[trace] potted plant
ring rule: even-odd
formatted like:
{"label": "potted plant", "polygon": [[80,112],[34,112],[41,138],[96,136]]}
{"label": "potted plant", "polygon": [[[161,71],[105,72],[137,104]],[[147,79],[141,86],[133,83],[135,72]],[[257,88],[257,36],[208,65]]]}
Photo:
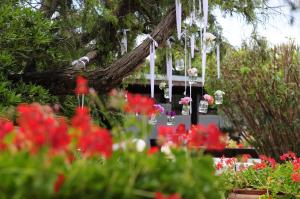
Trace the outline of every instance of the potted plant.
{"label": "potted plant", "polygon": [[[255,163],[252,165],[240,163],[239,170],[233,169],[236,168],[236,161],[233,167],[228,167],[221,173],[222,179],[223,177],[225,187],[228,189],[229,193],[228,197],[229,199],[238,198],[273,198],[296,198],[300,196],[300,158],[297,158],[295,154],[290,152],[281,156],[283,163],[278,163],[272,158],[267,157],[262,155],[260,157],[260,161]],[[223,169],[224,165],[224,160],[220,165],[220,161],[217,165],[217,169]]]}

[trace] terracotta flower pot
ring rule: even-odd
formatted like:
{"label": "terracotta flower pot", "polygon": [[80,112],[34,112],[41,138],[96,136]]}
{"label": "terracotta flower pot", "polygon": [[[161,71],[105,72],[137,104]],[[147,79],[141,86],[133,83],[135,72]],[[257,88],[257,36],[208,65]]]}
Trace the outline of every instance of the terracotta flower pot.
{"label": "terracotta flower pot", "polygon": [[228,195],[228,199],[259,199],[259,197],[267,193],[267,190],[263,190],[247,189],[235,189]]}

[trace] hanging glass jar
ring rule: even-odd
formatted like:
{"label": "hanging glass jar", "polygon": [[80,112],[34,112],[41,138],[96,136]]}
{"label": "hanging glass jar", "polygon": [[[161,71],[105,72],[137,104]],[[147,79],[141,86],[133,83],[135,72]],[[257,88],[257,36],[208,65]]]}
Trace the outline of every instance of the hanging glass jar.
{"label": "hanging glass jar", "polygon": [[202,113],[206,114],[208,110],[208,102],[205,100],[201,100],[199,104],[199,109],[197,110],[201,113]]}
{"label": "hanging glass jar", "polygon": [[198,70],[195,68],[191,68],[186,72],[188,72],[189,80],[189,84],[194,84],[196,82],[198,75]]}
{"label": "hanging glass jar", "polygon": [[182,59],[178,59],[180,60],[176,60],[175,63],[175,67],[176,71],[183,71],[184,69],[184,60]]}
{"label": "hanging glass jar", "polygon": [[165,99],[169,99],[169,88],[167,85],[164,89],[164,97]]}
{"label": "hanging glass jar", "polygon": [[170,126],[175,124],[175,116],[167,116],[167,123],[166,124]]}
{"label": "hanging glass jar", "polygon": [[167,123],[166,124],[170,126],[170,125],[174,125],[175,123],[175,116],[177,114],[173,111],[170,111],[166,112],[167,119]]}
{"label": "hanging glass jar", "polygon": [[215,46],[215,41],[213,41],[217,38],[211,33],[208,32],[203,35],[203,39],[205,44],[205,49],[206,53],[210,53],[213,49]]}
{"label": "hanging glass jar", "polygon": [[149,124],[154,125],[158,124],[157,123],[157,117],[156,119],[157,115],[156,114],[152,114],[149,121]]}
{"label": "hanging glass jar", "polygon": [[183,104],[182,107],[182,115],[189,115],[190,111],[190,106],[188,105]]}
{"label": "hanging glass jar", "polygon": [[222,104],[223,102],[223,95],[226,93],[220,90],[218,90],[214,93],[215,97],[215,104],[218,105]]}

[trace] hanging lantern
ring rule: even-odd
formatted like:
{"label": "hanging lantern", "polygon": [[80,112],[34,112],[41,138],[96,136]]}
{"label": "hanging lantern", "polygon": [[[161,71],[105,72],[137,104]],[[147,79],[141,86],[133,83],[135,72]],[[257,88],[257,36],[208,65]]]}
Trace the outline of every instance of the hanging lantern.
{"label": "hanging lantern", "polygon": [[208,102],[205,100],[201,100],[199,104],[199,110],[197,110],[201,113],[202,113],[206,114],[208,110]]}
{"label": "hanging lantern", "polygon": [[175,65],[176,72],[177,71],[183,71],[184,69],[184,60],[182,59],[178,59],[180,60],[176,60]]}
{"label": "hanging lantern", "polygon": [[183,97],[185,98],[181,98],[181,101],[180,99],[179,104],[182,104],[182,115],[189,115],[190,113],[190,106],[189,106],[191,101],[192,101],[191,97]]}
{"label": "hanging lantern", "polygon": [[155,104],[154,107],[155,111],[151,116],[149,120],[149,124],[154,125],[156,125],[157,121],[157,116],[158,116],[163,113],[164,113],[164,107],[159,104]]}
{"label": "hanging lantern", "polygon": [[167,85],[164,89],[164,97],[165,99],[169,99],[170,98],[169,93],[169,88]]}
{"label": "hanging lantern", "polygon": [[223,102],[223,95],[226,93],[220,90],[218,90],[214,93],[215,97],[215,104],[218,105],[222,104]]}
{"label": "hanging lantern", "polygon": [[203,39],[205,43],[205,49],[207,53],[210,53],[213,49],[215,46],[215,41],[213,41],[217,38],[214,35],[208,32],[203,35]]}
{"label": "hanging lantern", "polygon": [[165,123],[169,126],[176,124],[175,123],[175,117],[176,113],[173,111],[167,111],[166,113],[167,119],[167,123]]}
{"label": "hanging lantern", "polygon": [[169,88],[166,82],[161,82],[159,85],[159,87],[162,91],[163,89],[164,97],[165,99],[169,99],[170,95],[169,97]]}
{"label": "hanging lantern", "polygon": [[198,70],[195,68],[190,68],[189,70],[188,68],[188,72],[187,70],[189,77],[189,84],[194,84],[196,82],[198,75]]}

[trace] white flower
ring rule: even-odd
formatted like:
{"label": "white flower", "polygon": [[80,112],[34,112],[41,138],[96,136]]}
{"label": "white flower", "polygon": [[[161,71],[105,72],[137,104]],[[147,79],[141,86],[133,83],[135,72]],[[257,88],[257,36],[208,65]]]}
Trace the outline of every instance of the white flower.
{"label": "white flower", "polygon": [[145,150],[146,146],[146,142],[145,141],[141,139],[135,139],[137,138],[133,139],[133,143],[137,144],[136,145],[136,150],[139,152],[143,152]]}
{"label": "white flower", "polygon": [[159,87],[161,90],[165,88],[167,84],[165,83],[167,82],[161,82],[159,85]]}
{"label": "white flower", "polygon": [[198,72],[197,68],[189,68],[191,69],[187,69],[189,70],[187,71],[189,76],[194,76],[194,77],[199,75],[197,74]]}
{"label": "white flower", "polygon": [[171,150],[171,148],[172,142],[169,142],[167,143],[163,145],[162,144],[161,150],[162,154],[163,152],[167,157],[168,158],[172,160],[175,160],[175,157]]}
{"label": "white flower", "polygon": [[211,33],[208,32],[204,34],[203,37],[204,41],[212,41],[216,39],[216,37]]}

